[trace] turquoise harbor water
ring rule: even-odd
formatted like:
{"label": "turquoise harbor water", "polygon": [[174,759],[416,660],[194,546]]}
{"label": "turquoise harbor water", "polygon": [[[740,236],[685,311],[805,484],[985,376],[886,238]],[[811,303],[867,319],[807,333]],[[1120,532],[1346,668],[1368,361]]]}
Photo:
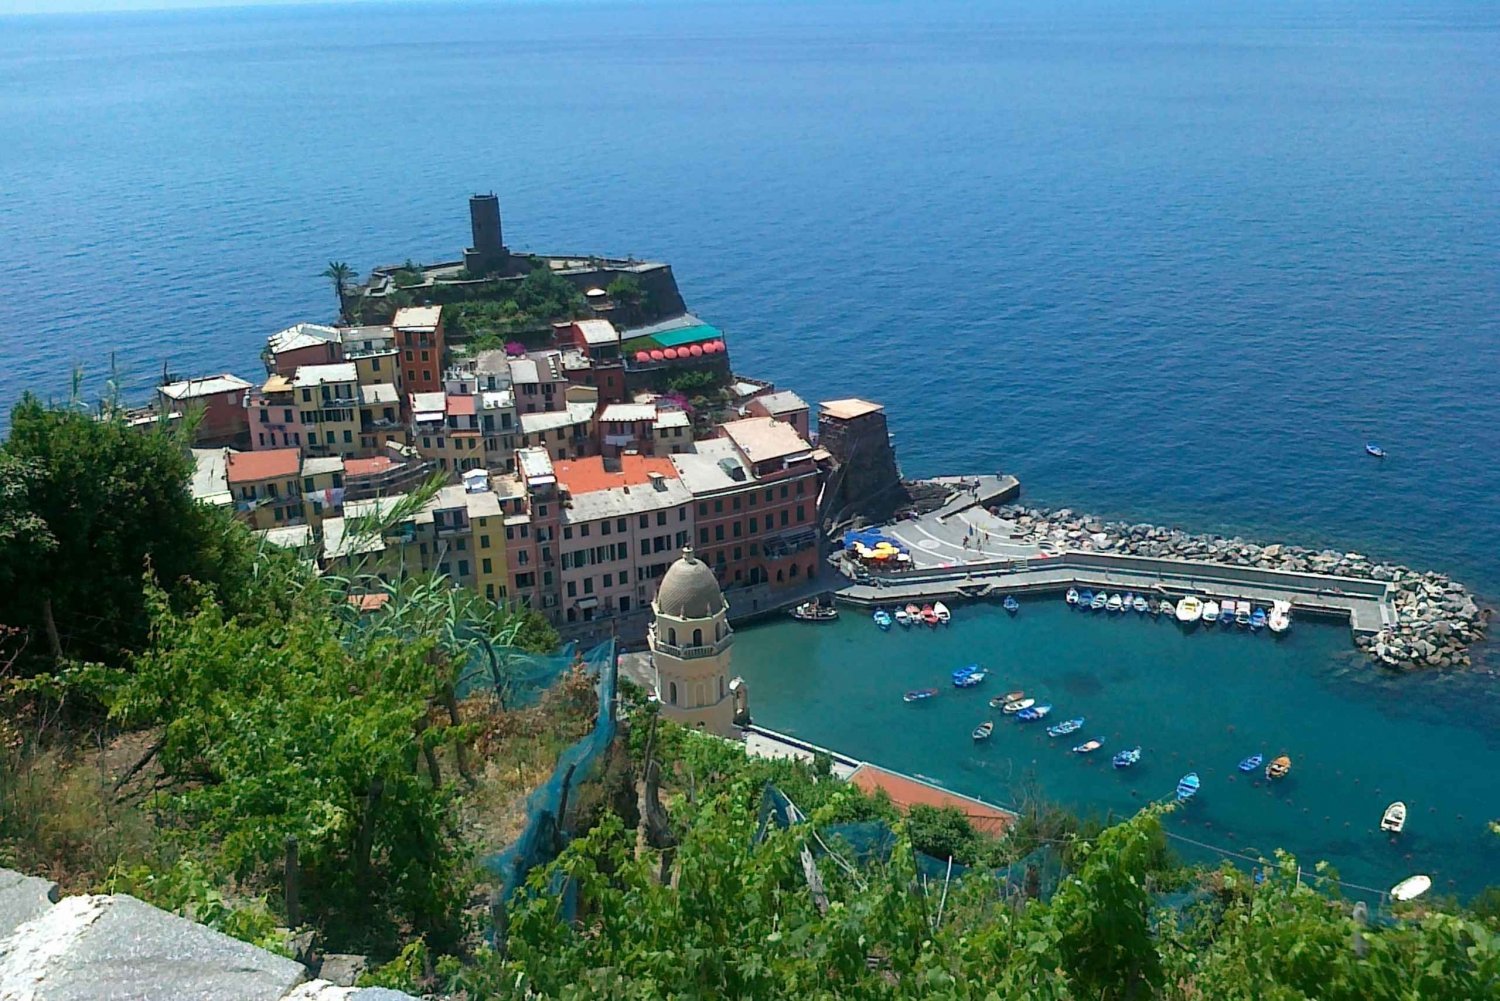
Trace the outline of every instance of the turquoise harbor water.
{"label": "turquoise harbor water", "polygon": [[[1495,881],[1500,870],[1500,840],[1484,828],[1497,809],[1494,769],[1500,747],[1500,706],[1481,682],[1414,678],[1395,686],[1356,682],[1371,675],[1352,651],[1346,626],[1300,619],[1284,637],[1201,626],[1188,631],[1164,619],[1072,611],[1060,600],[1035,599],[1013,617],[993,604],[958,605],[949,628],[881,631],[851,609],[834,625],[772,622],[737,632],[734,668],[749,681],[752,715],[763,725],[999,803],[1017,803],[1029,790],[1088,814],[1129,813],[1153,798],[1170,797],[1181,775],[1195,770],[1203,782],[1201,793],[1167,822],[1176,834],[1254,856],[1285,847],[1308,866],[1319,859],[1331,862],[1346,881],[1382,890],[1414,872],[1428,872],[1438,889],[1467,894]],[[1083,715],[1087,723],[1074,735],[1050,739],[1041,723],[1019,724],[987,706],[988,697],[1016,688],[1056,706],[1047,723]],[[1256,752],[1293,757],[1293,773],[1278,784],[1237,771],[1238,761]],[[1382,810],[1397,798],[1409,804],[1408,830],[1395,842],[1377,830]],[[977,660],[993,672],[977,690],[953,689],[950,670]],[[1114,771],[1108,755],[1139,743],[1143,761],[1131,770]],[[903,691],[938,686],[941,694],[925,703],[905,704]],[[969,732],[986,718],[998,724],[990,741],[975,745]],[[1105,737],[1104,748],[1087,758],[1068,750],[1091,737]]]}
{"label": "turquoise harbor water", "polygon": [[[819,399],[864,395],[885,402],[907,474],[1004,469],[1021,477],[1029,501],[1269,540],[1332,545],[1453,572],[1488,597],[1500,587],[1500,4],[1462,0],[1018,0],[1012,3],[827,3],[426,3],[0,19],[0,255],[11,349],[0,375],[0,406],[27,388],[60,395],[75,362],[100,375],[113,351],[127,389],[143,393],[161,370],[256,372],[267,333],[332,311],[324,263],[452,259],[468,241],[465,196],[497,189],[512,247],[628,254],[671,260],[688,303],[727,332],[737,368]],[[1169,789],[1191,761],[1207,783],[1182,830],[1336,859],[1350,877],[1380,885],[1414,867],[1470,887],[1500,867],[1476,842],[1481,818],[1500,814],[1496,701],[1483,680],[1412,678],[1386,688],[1355,684],[1344,630],[1303,625],[1283,644],[1065,617],[1062,607],[1028,607],[1017,621],[980,610],[939,636],[881,636],[861,621],[812,634],[789,625],[746,629],[736,654],[764,723],[994,797],[1034,760],[1043,789],[1076,806],[1121,809]],[[978,753],[967,735],[984,710],[978,693],[911,710],[898,695],[976,657],[1098,722],[1114,747],[1129,734],[1150,749],[1145,768],[1122,778],[1005,727]],[[1229,778],[1239,756],[1284,743],[1299,765],[1280,799]],[[1385,800],[1412,799],[1411,866],[1367,833]],[[1369,437],[1392,452],[1382,464],[1361,454]]]}

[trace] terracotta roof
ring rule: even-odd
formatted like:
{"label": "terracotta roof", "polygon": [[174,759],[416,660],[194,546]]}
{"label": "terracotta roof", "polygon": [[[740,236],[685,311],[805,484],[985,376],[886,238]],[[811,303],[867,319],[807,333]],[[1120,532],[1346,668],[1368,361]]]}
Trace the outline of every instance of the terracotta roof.
{"label": "terracotta roof", "polygon": [[883,406],[856,398],[819,402],[819,409],[820,415],[825,415],[836,419],[849,420],[872,413],[883,411]]}
{"label": "terracotta roof", "polygon": [[863,764],[850,776],[850,781],[869,795],[881,789],[889,796],[893,804],[904,813],[913,805],[925,805],[938,808],[955,807],[964,813],[978,832],[993,836],[1001,836],[1015,819],[1015,815],[998,807],[944,789],[940,787],[868,764]]}
{"label": "terracotta roof", "polygon": [[576,495],[596,491],[650,483],[650,474],[655,473],[671,480],[680,479],[677,470],[669,457],[652,457],[626,454],[620,457],[621,472],[606,472],[603,457],[596,457],[554,462],[554,469],[557,481]]}
{"label": "terracotta roof", "polygon": [[391,458],[382,455],[368,458],[346,459],[344,463],[344,471],[347,476],[365,476],[383,472],[395,465]]}
{"label": "terracotta roof", "polygon": [[348,595],[347,602],[356,607],[359,612],[371,612],[383,608],[389,600],[390,596],[387,592],[379,592],[375,593],[355,594]]}
{"label": "terracotta roof", "polygon": [[243,452],[231,452],[228,456],[226,465],[227,479],[229,484],[254,482],[281,477],[296,477],[300,475],[302,462],[300,448],[288,448]]}
{"label": "terracotta roof", "polygon": [[448,395],[446,402],[446,414],[453,416],[475,415],[476,399],[473,395]]}

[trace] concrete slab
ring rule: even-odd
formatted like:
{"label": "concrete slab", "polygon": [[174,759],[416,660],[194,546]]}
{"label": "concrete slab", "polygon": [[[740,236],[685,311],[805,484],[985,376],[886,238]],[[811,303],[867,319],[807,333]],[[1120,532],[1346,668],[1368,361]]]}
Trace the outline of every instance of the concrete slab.
{"label": "concrete slab", "polygon": [[54,905],[58,899],[56,883],[0,867],[0,939],[7,937],[19,926],[37,917]]}

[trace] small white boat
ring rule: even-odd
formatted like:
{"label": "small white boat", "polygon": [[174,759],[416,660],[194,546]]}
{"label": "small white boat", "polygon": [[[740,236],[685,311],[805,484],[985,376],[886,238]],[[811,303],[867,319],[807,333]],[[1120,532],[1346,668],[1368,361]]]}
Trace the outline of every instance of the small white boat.
{"label": "small white boat", "polygon": [[904,608],[898,607],[894,613],[894,618],[896,623],[904,627],[909,627],[912,623],[909,615]]}
{"label": "small white boat", "polygon": [[1201,615],[1201,620],[1208,623],[1212,623],[1217,622],[1220,616],[1220,607],[1217,601],[1210,599],[1203,604]]}
{"label": "small white boat", "polygon": [[1177,603],[1175,615],[1178,621],[1187,624],[1199,621],[1203,610],[1203,601],[1195,596],[1189,595]]}
{"label": "small white boat", "polygon": [[1163,598],[1159,604],[1158,612],[1162,615],[1175,616],[1177,611],[1177,607],[1175,603],[1169,599]]}
{"label": "small white boat", "polygon": [[972,738],[975,742],[986,740],[990,737],[994,729],[994,725],[993,721],[985,721],[973,730],[972,734]]}
{"label": "small white boat", "polygon": [[1144,596],[1136,595],[1133,600],[1132,605],[1133,610],[1138,613],[1143,614],[1147,612],[1149,608],[1149,602]]}
{"label": "small white boat", "polygon": [[945,604],[939,601],[933,605],[933,611],[939,623],[946,624],[951,621],[951,613]]}
{"label": "small white boat", "polygon": [[1247,600],[1240,599],[1235,602],[1234,622],[1241,627],[1246,627],[1250,625],[1252,610],[1251,603]]}
{"label": "small white boat", "polygon": [[1384,812],[1380,824],[1380,830],[1392,833],[1402,833],[1407,817],[1407,809],[1404,802],[1398,801],[1389,805]]}
{"label": "small white boat", "polygon": [[1278,600],[1273,602],[1267,623],[1271,632],[1279,634],[1286,632],[1290,625],[1291,603]]}
{"label": "small white boat", "polygon": [[1077,605],[1079,601],[1079,593],[1076,588],[1069,588],[1065,595],[1065,600],[1068,605]]}
{"label": "small white boat", "polygon": [[1107,597],[1105,593],[1101,591],[1095,593],[1090,604],[1090,608],[1095,611],[1101,610],[1105,608],[1107,603]]}
{"label": "small white boat", "polygon": [[1002,711],[1006,714],[1014,714],[1034,706],[1037,701],[1033,698],[1025,698],[1004,704]]}
{"label": "small white boat", "polygon": [[1117,613],[1121,611],[1123,606],[1123,598],[1118,594],[1110,594],[1106,603],[1106,608],[1109,613]]}
{"label": "small white boat", "polygon": [[1429,876],[1420,874],[1409,877],[1392,887],[1390,894],[1395,901],[1407,901],[1415,899],[1425,893],[1431,888],[1432,882]]}

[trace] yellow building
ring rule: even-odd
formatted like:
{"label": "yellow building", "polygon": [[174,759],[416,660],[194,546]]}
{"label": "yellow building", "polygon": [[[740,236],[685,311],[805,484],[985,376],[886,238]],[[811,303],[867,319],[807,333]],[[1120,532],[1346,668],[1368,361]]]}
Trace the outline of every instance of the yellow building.
{"label": "yellow building", "polygon": [[300,409],[301,423],[305,429],[305,447],[309,454],[322,455],[359,456],[361,447],[360,406],[356,365],[352,361],[334,364],[300,366],[292,380],[295,404]]}

